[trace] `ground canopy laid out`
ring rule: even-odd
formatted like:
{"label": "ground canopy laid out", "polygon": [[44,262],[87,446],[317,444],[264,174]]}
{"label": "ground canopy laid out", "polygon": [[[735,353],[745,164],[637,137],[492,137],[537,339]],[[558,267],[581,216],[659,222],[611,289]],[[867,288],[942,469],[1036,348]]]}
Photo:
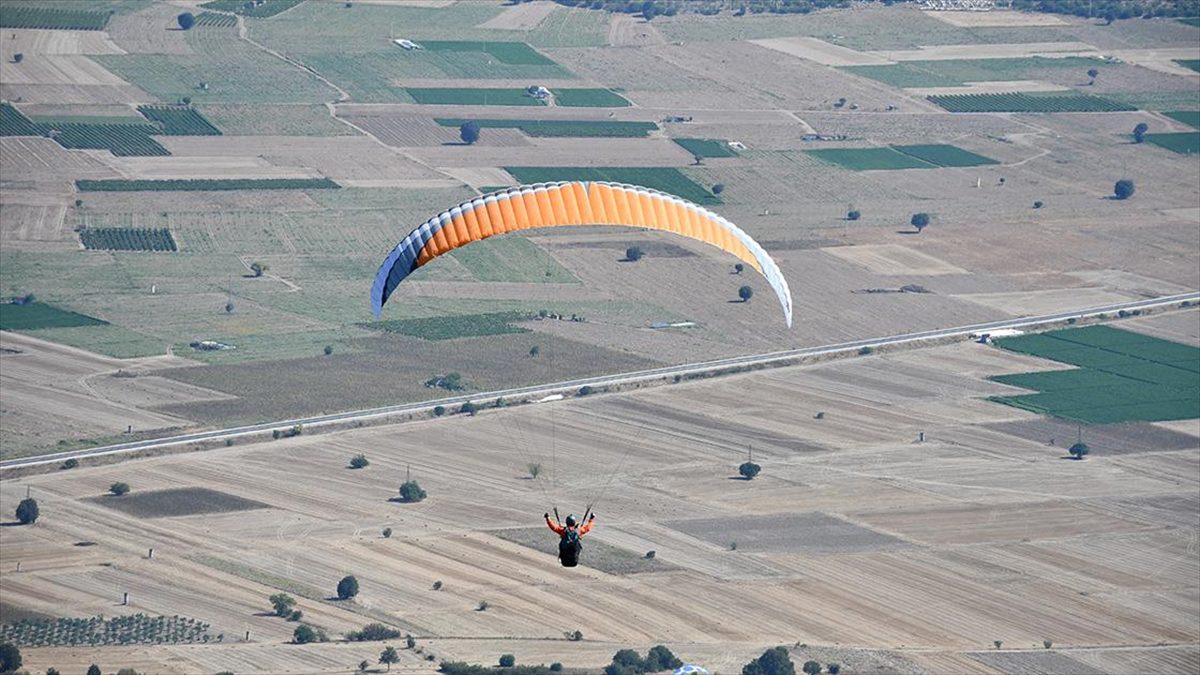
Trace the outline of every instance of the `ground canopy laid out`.
{"label": "ground canopy laid out", "polygon": [[415,270],[441,255],[462,246],[493,236],[523,229],[575,225],[620,225],[668,231],[702,241],[730,253],[762,274],[775,292],[783,308],[787,325],[792,323],[792,300],[787,283],[777,265],[760,245],[738,227],[714,212],[669,194],[637,186],[597,181],[574,181],[518,186],[467,201],[437,215],[410,232],[389,254],[376,276],[371,295],[372,308],[377,319],[381,314],[383,305],[403,280]]}

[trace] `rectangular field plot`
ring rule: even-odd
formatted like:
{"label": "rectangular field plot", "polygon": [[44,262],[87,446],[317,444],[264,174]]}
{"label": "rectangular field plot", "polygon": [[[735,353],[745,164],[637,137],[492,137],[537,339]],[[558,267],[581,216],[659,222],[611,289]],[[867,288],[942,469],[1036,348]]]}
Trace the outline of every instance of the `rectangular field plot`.
{"label": "rectangular field plot", "polygon": [[911,61],[890,65],[871,65],[844,68],[849,72],[871,78],[889,85],[902,88],[950,87],[975,82],[1009,81],[1042,79],[1035,76],[1042,70],[1076,70],[1082,73],[1104,62],[1097,59],[1077,57],[1052,58],[1038,57],[1018,57],[1012,58],[978,59],[958,59]]}
{"label": "rectangular field plot", "polygon": [[551,91],[558,106],[569,107],[628,107],[632,105],[627,99],[608,89],[592,88],[553,88]]}
{"label": "rectangular field plot", "polygon": [[[530,136],[541,137],[643,137],[658,129],[657,124],[650,122],[624,121],[558,120],[479,119],[474,121],[482,128],[515,128]],[[469,120],[463,118],[434,118],[437,124],[448,127],[458,127]]]}
{"label": "rectangular field plot", "polygon": [[1076,660],[1065,654],[1051,651],[1000,652],[996,653],[984,652],[971,654],[972,658],[1000,672],[1016,675],[1039,675],[1043,673],[1057,673],[1075,675],[1103,675],[1103,671]]}
{"label": "rectangular field plot", "polygon": [[215,135],[222,133],[198,112],[189,106],[146,105],[138,107],[138,111],[147,119],[162,126],[158,133],[165,135],[188,135],[192,136]]}
{"label": "rectangular field plot", "polygon": [[447,41],[427,41],[419,43],[426,50],[434,52],[442,51],[465,52],[482,52],[505,64],[520,65],[556,65],[554,61],[541,54],[524,42]]}
{"label": "rectangular field plot", "polygon": [[124,118],[114,123],[106,123],[102,117],[93,118],[101,121],[64,121],[32,122],[9,104],[0,105],[0,136],[50,136],[61,146],[68,149],[105,149],[117,156],[161,156],[170,155],[169,151],[152,138],[150,134],[161,133],[159,128],[144,120],[132,121]]}
{"label": "rectangular field plot", "polygon": [[1165,116],[1198,129],[1200,129],[1200,111],[1172,111],[1160,113]]}
{"label": "rectangular field plot", "polygon": [[495,312],[497,313],[476,314],[382,321],[362,325],[368,328],[407,335],[429,340],[442,340],[529,332],[529,330],[514,323],[532,318],[530,314],[522,312]]}
{"label": "rectangular field plot", "polygon": [[673,167],[504,167],[521,184],[556,181],[606,181],[639,185],[676,195],[699,204],[720,204],[720,199]]}
{"label": "rectangular field plot", "polygon": [[[1088,429],[1087,442],[1092,451],[1101,454],[1130,454],[1195,449],[1197,440],[1190,435],[1148,423],[1126,423],[1094,426]],[[984,426],[990,429],[1030,441],[1048,444],[1052,441],[1063,448],[1069,447],[1076,437],[1078,424],[1049,417],[1033,419],[993,423]]]}
{"label": "rectangular field plot", "polygon": [[778,553],[840,553],[870,551],[908,545],[902,540],[820,512],[796,514],[789,513],[764,516],[693,519],[670,522],[667,526],[721,547],[729,547],[735,542],[739,551]]}
{"label": "rectangular field plot", "polygon": [[202,8],[236,13],[247,17],[264,18],[270,17],[292,8],[305,0],[263,0],[253,3],[242,0],[213,0],[201,5]]}
{"label": "rectangular field plot", "polygon": [[543,106],[544,102],[530,96],[522,89],[484,88],[480,89],[470,88],[420,88],[408,87],[403,90],[419,104],[442,105],[490,105],[513,106]]}
{"label": "rectangular field plot", "polygon": [[37,7],[26,7],[16,6],[12,3],[6,3],[0,15],[0,28],[67,30],[104,30],[110,16],[110,12],[85,11]]}
{"label": "rectangular field plot", "polygon": [[942,167],[967,167],[998,164],[996,160],[951,145],[939,144],[923,144],[921,145],[891,146],[897,151]]}
{"label": "rectangular field plot", "polygon": [[1093,326],[997,340],[996,344],[1002,348],[1081,366],[1073,370],[998,376],[992,379],[1007,384],[1038,390],[1037,394],[995,397],[990,400],[1031,411],[1086,423],[1109,423],[1143,421],[1162,421],[1200,417],[1200,381],[1196,374],[1200,367],[1200,348],[1104,326]]}
{"label": "rectangular field plot", "polygon": [[676,138],[672,140],[693,155],[704,158],[717,157],[736,157],[737,153],[732,150],[725,141],[717,139],[683,138]]}
{"label": "rectangular field plot", "polygon": [[1176,60],[1175,62],[1180,65],[1195,71],[1200,72],[1200,60]]}
{"label": "rectangular field plot", "polygon": [[211,489],[194,487],[158,490],[142,492],[131,492],[119,497],[106,495],[89,499],[93,502],[139,518],[155,518],[231,512],[270,508],[267,504]]}
{"label": "rectangular field plot", "polygon": [[837,148],[806,151],[807,153],[824,161],[852,171],[918,169],[936,168],[932,163],[898,151],[890,147],[884,148]]}
{"label": "rectangular field plot", "polygon": [[107,325],[105,321],[81,314],[60,309],[37,301],[21,305],[5,303],[0,305],[0,330],[32,330],[50,328]]}
{"label": "rectangular field plot", "polygon": [[1195,132],[1168,133],[1146,134],[1144,139],[1151,143],[1176,153],[1189,155],[1200,153],[1200,131]]}
{"label": "rectangular field plot", "polygon": [[80,237],[86,249],[91,250],[152,251],[177,251],[177,245],[168,228],[82,228],[80,232]]}
{"label": "rectangular field plot", "polygon": [[76,180],[77,190],[83,192],[173,191],[217,191],[240,190],[289,190],[334,189],[341,187],[336,183],[326,178],[319,179],[209,179],[131,180],[118,179],[104,180]]}
{"label": "rectangular field plot", "polygon": [[1009,93],[927,96],[929,101],[951,112],[967,113],[972,112],[1125,112],[1138,110],[1135,106],[1104,98],[1077,93],[1039,92]]}
{"label": "rectangular field plot", "polygon": [[491,238],[470,247],[459,248],[449,253],[469,271],[474,278],[482,282],[528,283],[579,283],[578,279],[568,270],[534,243],[523,237]]}

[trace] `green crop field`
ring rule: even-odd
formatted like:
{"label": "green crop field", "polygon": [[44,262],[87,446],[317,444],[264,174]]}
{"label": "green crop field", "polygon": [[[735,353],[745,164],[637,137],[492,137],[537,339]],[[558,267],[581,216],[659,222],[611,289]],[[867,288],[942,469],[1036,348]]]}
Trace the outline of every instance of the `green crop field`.
{"label": "green crop field", "polygon": [[259,2],[246,2],[246,0],[213,0],[200,5],[202,8],[236,13],[244,16],[258,18],[267,18],[283,12],[305,1],[303,0],[263,0]]}
{"label": "green crop field", "polygon": [[560,181],[605,181],[638,185],[675,195],[698,204],[710,205],[722,203],[720,199],[673,167],[504,167],[521,184]]}
{"label": "green crop field", "polygon": [[497,312],[493,313],[381,321],[362,325],[368,328],[418,337],[427,340],[439,340],[530,332],[527,328],[515,325],[515,322],[532,319],[533,315],[525,312]]}
{"label": "green crop field", "polygon": [[247,104],[212,104],[198,107],[199,111],[224,134],[234,136],[268,135],[273,136],[327,136],[360,135],[359,131],[331,116],[324,105],[271,105],[267,106]]}
{"label": "green crop field", "polygon": [[505,64],[518,65],[556,65],[554,61],[541,54],[524,42],[449,41],[426,40],[420,43],[423,49],[433,51],[482,52]]}
{"label": "green crop field", "polygon": [[0,330],[19,330],[23,331],[52,328],[106,325],[107,322],[85,315],[59,309],[51,305],[39,302],[33,302],[26,304],[0,304]]}
{"label": "green crop field", "polygon": [[71,647],[104,645],[163,644],[174,644],[207,642],[209,624],[185,617],[150,616],[140,613],[131,615],[111,617],[35,619],[28,619],[14,623],[0,625],[0,640],[24,647]]}
{"label": "green crop field", "polygon": [[468,88],[410,88],[403,90],[418,103],[440,105],[494,105],[517,106],[542,106],[544,102],[527,95],[524,89],[511,89],[489,88],[480,89]]}
{"label": "green crop field", "polygon": [[239,190],[284,190],[335,189],[341,186],[326,177],[318,179],[195,179],[143,180],[110,179],[102,180],[76,180],[76,188],[82,192],[172,191],[216,191]]}
{"label": "green crop field", "polygon": [[493,237],[455,250],[450,254],[477,280],[483,282],[529,283],[580,283],[577,278],[540,247],[522,236]]}
{"label": "green crop field", "polygon": [[1035,76],[1042,70],[1077,70],[1082,77],[1090,68],[1105,66],[1105,62],[1099,59],[1076,57],[1053,58],[1035,57],[1017,57],[990,59],[957,59],[918,61],[908,61],[892,65],[853,66],[843,68],[843,70],[901,88],[961,86],[969,82],[1002,81],[1041,79]]}
{"label": "green crop field", "polygon": [[144,105],[138,107],[138,111],[146,118],[161,125],[159,132],[163,135],[188,135],[192,136],[215,135],[221,135],[221,132],[193,108],[182,106],[154,105]]}
{"label": "green crop field", "polygon": [[1200,153],[1200,131],[1191,132],[1145,134],[1146,141],[1179,154],[1186,154],[1190,155]]}
{"label": "green crop field", "polygon": [[1076,365],[1078,369],[997,376],[990,379],[1006,384],[1039,391],[1035,394],[995,397],[990,400],[1035,412],[1086,423],[1109,423],[1200,418],[1200,348],[1105,326],[1093,326],[996,340],[996,345],[1009,350]]}
{"label": "green crop field", "polygon": [[806,153],[831,164],[854,171],[877,170],[924,169],[935,168],[933,164],[913,156],[902,153],[890,147],[882,148],[841,148],[810,150]]}
{"label": "green crop field", "polygon": [[47,127],[32,121],[11,105],[7,103],[0,103],[0,136],[45,136]]}
{"label": "green crop field", "polygon": [[628,107],[632,105],[628,100],[608,89],[588,88],[572,88],[568,89],[552,88],[551,91],[558,106],[569,107]]}
{"label": "green crop field", "polygon": [[110,16],[109,12],[100,12],[34,7],[15,6],[11,3],[6,3],[0,10],[0,28],[76,30],[104,30]]}
{"label": "green crop field", "polygon": [[228,28],[236,26],[237,22],[237,18],[226,14],[205,11],[195,16],[195,27],[205,27]]}
{"label": "green crop field", "polygon": [[1179,22],[1195,27],[1200,27],[1200,17],[1191,17],[1187,18],[1178,19]]}
{"label": "green crop field", "polygon": [[1182,66],[1186,67],[1192,70],[1200,72],[1200,60],[1176,60],[1175,62]]}
{"label": "green crop field", "polygon": [[1006,93],[928,96],[928,100],[951,112],[965,113],[978,112],[1105,112],[1136,111],[1136,107],[1113,100],[1074,92],[1063,93],[1055,92],[1037,92],[1017,93]]}
{"label": "green crop field", "polygon": [[694,156],[705,158],[720,157],[736,157],[737,153],[732,150],[724,140],[716,139],[682,138],[671,139]]}
{"label": "green crop field", "polygon": [[952,145],[938,144],[924,144],[920,145],[891,146],[897,151],[941,167],[967,167],[998,164],[996,160],[970,152]]}
{"label": "green crop field", "polygon": [[148,124],[142,126],[130,124],[63,124],[53,126],[54,140],[66,149],[106,149],[116,156],[164,156],[172,154],[152,138],[151,134],[158,133],[158,129]]}
{"label": "green crop field", "polygon": [[[537,137],[643,137],[658,129],[657,124],[650,122],[622,121],[560,120],[480,119],[473,119],[481,128],[517,128],[527,135]],[[434,118],[440,126],[458,127],[469,120],[464,118]]]}
{"label": "green crop field", "polygon": [[1163,112],[1161,114],[1184,124],[1200,129],[1200,111],[1191,110],[1193,111],[1181,111]]}
{"label": "green crop field", "polygon": [[177,245],[169,230],[165,228],[81,228],[79,237],[87,250],[151,251],[177,251]]}

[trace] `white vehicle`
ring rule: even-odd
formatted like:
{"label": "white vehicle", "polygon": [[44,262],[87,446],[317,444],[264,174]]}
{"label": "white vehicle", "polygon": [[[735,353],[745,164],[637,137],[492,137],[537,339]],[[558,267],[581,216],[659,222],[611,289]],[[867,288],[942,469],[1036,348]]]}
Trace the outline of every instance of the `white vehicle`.
{"label": "white vehicle", "polygon": [[393,42],[406,50],[419,50],[423,49],[420,45],[409,40],[405,39],[394,39]]}
{"label": "white vehicle", "polygon": [[998,338],[1012,337],[1016,336],[1023,335],[1024,331],[1016,329],[996,329],[991,331],[970,334],[970,338],[981,343],[986,343]]}

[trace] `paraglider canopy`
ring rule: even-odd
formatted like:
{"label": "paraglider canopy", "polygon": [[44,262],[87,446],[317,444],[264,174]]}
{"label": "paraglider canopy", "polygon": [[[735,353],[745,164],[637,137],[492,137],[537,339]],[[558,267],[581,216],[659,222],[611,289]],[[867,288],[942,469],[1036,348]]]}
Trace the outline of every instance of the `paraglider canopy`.
{"label": "paraglider canopy", "polygon": [[788,285],[777,265],[760,245],[741,229],[716,213],[675,196],[640,186],[597,181],[573,181],[518,186],[466,201],[435,216],[413,230],[391,251],[378,272],[372,290],[371,301],[374,314],[378,319],[384,304],[403,280],[416,269],[453,249],[496,235],[519,230],[554,226],[617,225],[667,231],[708,243],[733,255],[756,270],[767,280],[780,302],[788,327],[792,322],[792,301]]}

